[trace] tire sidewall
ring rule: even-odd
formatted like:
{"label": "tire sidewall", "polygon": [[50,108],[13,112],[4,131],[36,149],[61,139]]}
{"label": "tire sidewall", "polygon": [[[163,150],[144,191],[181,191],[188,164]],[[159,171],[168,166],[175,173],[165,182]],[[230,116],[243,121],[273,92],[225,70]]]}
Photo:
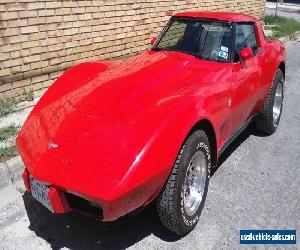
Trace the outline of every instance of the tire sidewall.
{"label": "tire sidewall", "polygon": [[[179,219],[184,231],[187,232],[191,231],[196,225],[203,209],[207,194],[208,190],[211,163],[211,159],[209,143],[206,134],[202,131],[196,131],[187,141],[184,146],[184,151],[181,163],[180,164],[181,171],[178,191],[177,195],[180,197],[180,201],[178,205],[178,209]],[[187,215],[184,208],[184,186],[186,175],[190,160],[197,151],[202,151],[205,156],[207,164],[206,179],[204,190],[201,202],[196,212],[191,216]]]}
{"label": "tire sidewall", "polygon": [[275,97],[277,87],[280,82],[282,86],[282,100],[283,102],[284,92],[284,78],[283,74],[281,70],[278,70],[276,73],[272,88],[272,97],[269,109],[270,114],[272,114],[270,124],[273,128],[273,130],[274,132],[277,128],[280,122],[281,117],[282,113],[283,103],[281,105],[279,117],[276,123],[274,122],[273,113],[273,109]]}

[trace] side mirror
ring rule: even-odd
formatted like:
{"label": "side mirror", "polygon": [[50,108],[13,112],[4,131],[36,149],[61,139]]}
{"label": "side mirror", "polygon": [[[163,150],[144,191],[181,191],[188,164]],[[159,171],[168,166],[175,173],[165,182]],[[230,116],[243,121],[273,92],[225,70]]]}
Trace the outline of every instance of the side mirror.
{"label": "side mirror", "polygon": [[157,37],[153,37],[150,43],[152,45],[154,45],[157,39]]}
{"label": "side mirror", "polygon": [[240,53],[240,57],[241,57],[243,61],[245,61],[253,57],[253,50],[250,48],[245,48],[241,50]]}

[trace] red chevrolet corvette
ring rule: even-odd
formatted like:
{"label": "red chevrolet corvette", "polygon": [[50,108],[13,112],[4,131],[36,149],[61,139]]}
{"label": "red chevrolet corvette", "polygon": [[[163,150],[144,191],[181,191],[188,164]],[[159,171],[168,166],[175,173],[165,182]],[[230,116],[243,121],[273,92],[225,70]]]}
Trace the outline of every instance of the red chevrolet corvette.
{"label": "red chevrolet corvette", "polygon": [[156,200],[158,214],[163,224],[175,234],[184,235],[191,231],[196,225],[204,205],[207,193],[211,168],[217,165],[218,158],[224,150],[252,120],[263,133],[272,134],[276,129],[281,118],[285,72],[285,48],[281,42],[267,40],[259,22],[254,18],[246,15],[220,12],[187,12],[174,15],[158,37],[152,40],[150,50],[126,60],[86,62],[69,69],[51,86],[32,111],[17,137],[17,144],[26,168],[23,177],[27,190],[53,213],[64,213],[74,209],[106,221],[112,221]]}

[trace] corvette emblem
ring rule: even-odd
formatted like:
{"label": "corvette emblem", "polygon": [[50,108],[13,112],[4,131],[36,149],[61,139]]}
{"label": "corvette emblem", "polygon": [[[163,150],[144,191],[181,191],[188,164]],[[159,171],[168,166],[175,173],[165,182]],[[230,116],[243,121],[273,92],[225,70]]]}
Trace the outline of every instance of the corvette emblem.
{"label": "corvette emblem", "polygon": [[58,145],[50,141],[48,143],[48,149],[54,149],[58,147]]}

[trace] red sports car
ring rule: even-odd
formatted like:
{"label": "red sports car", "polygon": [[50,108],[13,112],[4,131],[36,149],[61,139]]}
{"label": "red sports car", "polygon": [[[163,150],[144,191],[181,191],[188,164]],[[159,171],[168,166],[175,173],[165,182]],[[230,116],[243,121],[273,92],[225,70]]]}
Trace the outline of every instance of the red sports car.
{"label": "red sports car", "polygon": [[218,158],[224,150],[252,120],[263,133],[272,134],[276,129],[281,118],[285,72],[285,48],[281,42],[266,39],[259,21],[248,15],[219,12],[184,12],[173,16],[157,39],[152,40],[150,49],[141,54],[125,60],[88,62],[80,64],[66,71],[49,89],[34,108],[17,137],[17,144],[26,168],[22,176],[29,193],[54,213],[64,213],[75,209],[106,221],[112,221],[156,200],[158,214],[163,224],[175,234],[184,235],[191,231],[196,225],[204,205],[207,193],[211,168],[217,165]]}

